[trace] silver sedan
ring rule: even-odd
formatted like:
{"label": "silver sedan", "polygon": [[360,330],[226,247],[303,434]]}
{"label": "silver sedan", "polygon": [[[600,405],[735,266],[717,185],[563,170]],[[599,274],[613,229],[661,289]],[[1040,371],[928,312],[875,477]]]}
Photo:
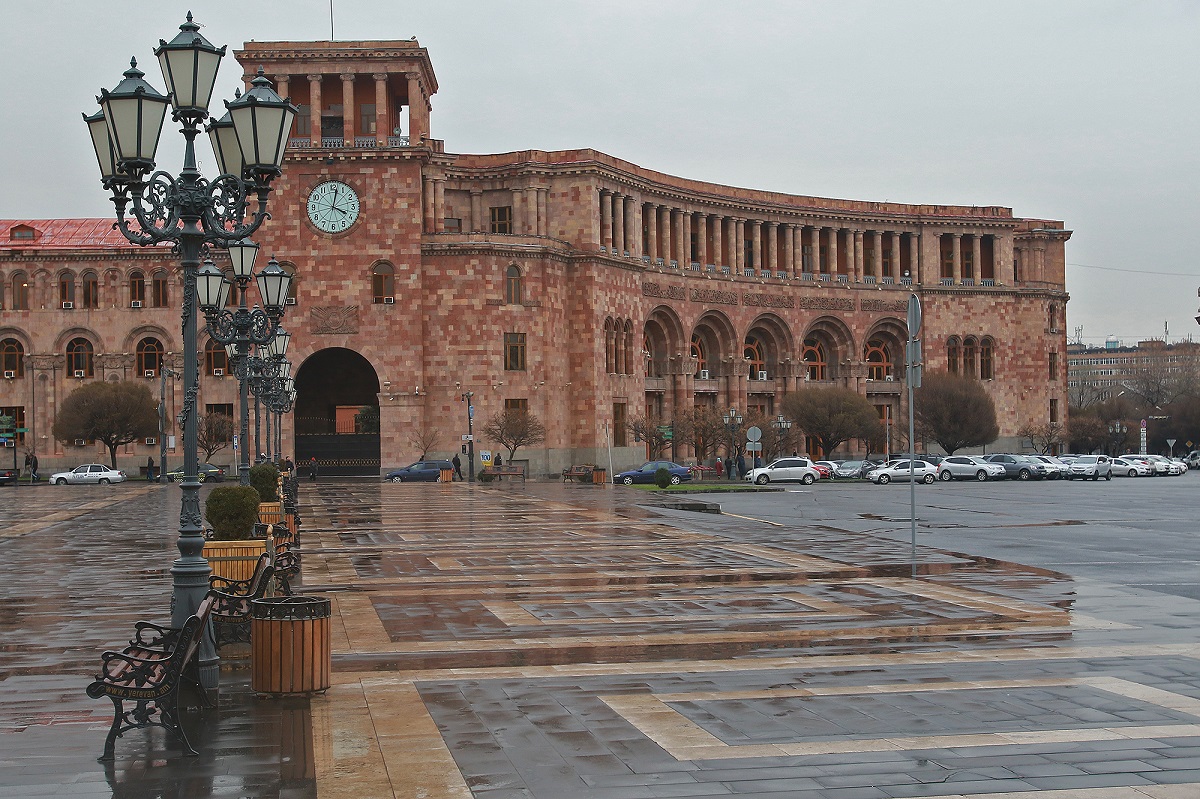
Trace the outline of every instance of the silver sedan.
{"label": "silver sedan", "polygon": [[[894,481],[908,481],[910,477],[910,461],[905,459],[892,461],[867,473],[866,478],[878,484],[886,484]],[[937,467],[930,463],[922,460],[913,460],[912,465],[911,479],[931,485],[937,478]]]}
{"label": "silver sedan", "polygon": [[938,467],[938,478],[943,481],[949,481],[955,479],[973,479],[979,481],[993,480],[1003,478],[1005,473],[1003,466],[985,461],[980,457],[957,455],[945,457]]}

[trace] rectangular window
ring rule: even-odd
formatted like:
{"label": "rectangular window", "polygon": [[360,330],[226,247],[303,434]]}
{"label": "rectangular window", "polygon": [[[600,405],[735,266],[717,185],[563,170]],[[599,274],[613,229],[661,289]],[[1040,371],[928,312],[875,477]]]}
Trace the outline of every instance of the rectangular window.
{"label": "rectangular window", "polygon": [[744,243],[744,268],[754,268],[755,266],[753,256],[753,240],[747,237]]}
{"label": "rectangular window", "polygon": [[231,403],[208,403],[205,407],[206,414],[221,414],[233,418],[234,416],[234,405]]}
{"label": "rectangular window", "polygon": [[627,446],[626,428],[627,428],[626,403],[613,403],[613,447],[623,447]]}
{"label": "rectangular window", "polygon": [[444,219],[444,232],[451,233],[460,233],[462,230],[462,222],[461,218],[452,218],[448,217]]}
{"label": "rectangular window", "polygon": [[73,278],[69,276],[64,276],[59,283],[60,302],[65,303],[73,303],[75,298],[75,284]]}
{"label": "rectangular window", "polygon": [[526,371],[526,333],[504,333],[504,370],[509,371]]}
{"label": "rectangular window", "polygon": [[505,411],[511,411],[528,412],[528,400],[524,398],[519,398],[515,399],[504,399],[504,407]]}
{"label": "rectangular window", "polygon": [[295,136],[307,137],[311,135],[311,106],[307,104],[297,106],[298,110],[295,122]]}
{"label": "rectangular window", "polygon": [[377,131],[376,118],[376,107],[374,103],[360,105],[360,116],[359,135],[366,136],[368,135],[373,136]]}
{"label": "rectangular window", "polygon": [[152,279],[153,306],[159,308],[167,308],[169,303],[168,282],[166,275],[156,275]]}
{"label": "rectangular window", "polygon": [[84,275],[83,282],[83,308],[95,309],[98,308],[99,291],[98,290],[98,279],[93,275]]}
{"label": "rectangular window", "polygon": [[491,233],[504,234],[511,234],[513,231],[513,223],[512,206],[489,207],[490,217],[490,225],[489,229]]}
{"label": "rectangular window", "polygon": [[1059,371],[1058,353],[1055,351],[1049,351],[1049,374],[1048,376],[1049,380],[1053,381],[1057,380]]}
{"label": "rectangular window", "polygon": [[22,432],[12,432],[15,430],[24,429],[26,426],[25,410],[23,406],[11,406],[7,407],[0,407],[0,417],[6,417],[8,423],[5,427],[7,431],[14,438],[16,446],[21,446],[25,444],[26,440],[26,433]]}
{"label": "rectangular window", "polygon": [[1059,419],[1059,403],[1057,399],[1049,399],[1049,421],[1053,424],[1058,423]]}

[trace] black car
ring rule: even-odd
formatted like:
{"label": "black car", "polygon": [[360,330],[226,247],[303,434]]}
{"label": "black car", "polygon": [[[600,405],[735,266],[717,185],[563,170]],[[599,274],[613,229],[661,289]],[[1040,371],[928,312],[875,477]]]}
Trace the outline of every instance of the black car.
{"label": "black car", "polygon": [[436,482],[440,479],[441,471],[445,469],[453,470],[453,464],[448,460],[427,460],[414,463],[400,469],[391,471],[384,476],[385,481],[400,483],[401,482]]}
{"label": "black car", "polygon": [[8,469],[0,469],[0,485],[15,484],[18,482],[19,476],[19,471]]}
{"label": "black car", "polygon": [[[202,483],[210,481],[213,482],[223,482],[225,478],[225,469],[209,463],[202,463],[198,465],[198,481]],[[182,482],[183,478],[183,466],[177,468],[167,472],[163,476],[170,482]]]}

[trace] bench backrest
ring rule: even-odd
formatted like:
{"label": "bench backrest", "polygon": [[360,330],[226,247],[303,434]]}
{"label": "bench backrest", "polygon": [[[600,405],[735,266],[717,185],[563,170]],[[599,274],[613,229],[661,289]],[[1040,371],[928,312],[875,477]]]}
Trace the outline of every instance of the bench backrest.
{"label": "bench backrest", "polygon": [[198,607],[195,615],[189,617],[181,630],[177,645],[171,656],[168,669],[168,673],[177,677],[193,658],[203,637],[209,617],[217,598],[210,592],[204,598]]}

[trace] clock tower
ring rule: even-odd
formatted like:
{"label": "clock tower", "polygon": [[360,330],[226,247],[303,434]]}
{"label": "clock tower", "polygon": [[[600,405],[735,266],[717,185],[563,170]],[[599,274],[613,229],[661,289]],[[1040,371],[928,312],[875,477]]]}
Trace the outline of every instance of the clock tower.
{"label": "clock tower", "polygon": [[424,320],[438,309],[428,308],[421,265],[422,234],[436,232],[444,169],[453,159],[430,133],[430,99],[438,87],[427,51],[415,41],[249,42],[235,54],[249,83],[260,67],[299,110],[272,202],[272,218],[258,234],[263,251],[295,273],[294,287],[283,323],[293,337],[289,354],[297,385],[293,447],[300,462],[317,456],[325,473],[378,471],[381,451],[405,452],[412,429],[420,428],[425,351]]}

